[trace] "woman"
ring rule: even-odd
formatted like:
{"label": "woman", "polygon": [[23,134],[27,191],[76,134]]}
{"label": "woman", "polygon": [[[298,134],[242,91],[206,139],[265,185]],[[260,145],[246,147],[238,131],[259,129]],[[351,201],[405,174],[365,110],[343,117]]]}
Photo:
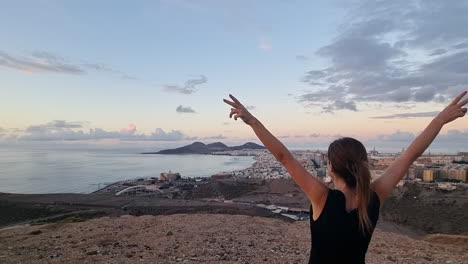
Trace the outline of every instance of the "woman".
{"label": "woman", "polygon": [[380,206],[393,190],[406,173],[410,166],[429,146],[444,125],[466,114],[468,108],[462,108],[468,103],[468,99],[460,101],[467,94],[467,90],[458,96],[442,111],[434,118],[426,128],[411,144],[388,168],[383,175],[371,183],[366,150],[360,142],[351,138],[341,138],[330,144],[328,151],[328,171],[334,181],[335,189],[330,189],[323,183],[314,177],[297,161],[283,144],[275,137],[233,96],[229,95],[232,101],[224,99],[224,102],[232,106],[229,117],[234,119],[241,118],[247,125],[251,126],[257,136],[279,162],[281,162],[295,181],[305,193],[311,202],[311,218],[310,222],[312,242],[309,263],[365,263],[365,254],[378,218]]}

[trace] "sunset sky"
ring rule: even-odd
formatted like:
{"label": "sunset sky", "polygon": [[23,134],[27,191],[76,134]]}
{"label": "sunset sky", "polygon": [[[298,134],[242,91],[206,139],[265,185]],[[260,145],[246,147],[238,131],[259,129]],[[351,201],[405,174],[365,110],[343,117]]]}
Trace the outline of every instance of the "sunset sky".
{"label": "sunset sky", "polygon": [[[0,10],[0,123],[0,144],[36,143],[143,144],[181,145],[193,141],[234,143],[254,140],[254,132],[243,123],[228,118],[230,107],[221,101],[232,93],[277,136],[290,147],[322,147],[338,136],[352,136],[365,141],[367,146],[400,148],[406,146],[453,97],[468,88],[468,1],[410,0],[377,1],[237,0],[83,1],[17,1],[3,1]],[[435,144],[445,148],[468,151],[468,118],[464,117],[446,126]]]}

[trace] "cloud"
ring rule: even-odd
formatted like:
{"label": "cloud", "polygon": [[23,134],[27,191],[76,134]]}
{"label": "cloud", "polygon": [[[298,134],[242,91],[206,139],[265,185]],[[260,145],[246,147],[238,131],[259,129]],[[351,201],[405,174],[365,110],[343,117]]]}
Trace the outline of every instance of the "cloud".
{"label": "cloud", "polygon": [[296,60],[301,61],[307,61],[310,59],[306,56],[302,55],[297,55],[296,58]]}
{"label": "cloud", "polygon": [[184,107],[181,105],[180,105],[176,108],[176,112],[179,113],[196,113],[195,110],[194,110],[190,107]]}
{"label": "cloud", "polygon": [[393,141],[402,142],[400,141],[407,142],[413,140],[415,137],[414,133],[397,130],[397,131],[391,134],[387,134],[379,135],[377,138],[382,141]]}
{"label": "cloud", "polygon": [[257,107],[251,105],[247,105],[244,107],[248,110],[253,110]]}
{"label": "cloud", "polygon": [[206,76],[200,74],[199,78],[195,78],[187,80],[183,86],[173,85],[164,85],[163,87],[165,91],[170,92],[175,92],[183,94],[191,94],[196,92],[197,91],[196,86],[200,85],[207,82],[207,80]]}
{"label": "cloud", "polygon": [[85,131],[84,126],[85,122],[69,122],[62,120],[56,120],[45,124],[29,126],[24,131],[15,131],[15,134],[11,134],[6,140],[33,141],[66,141],[89,140],[112,139],[117,139],[123,141],[169,141],[192,140],[197,139],[197,137],[190,137],[178,130],[172,130],[167,132],[160,128],[155,129],[155,131],[149,134],[138,134],[135,124],[130,124],[118,131],[109,131],[99,128],[92,128]]}
{"label": "cloud", "polygon": [[192,140],[197,138],[195,137],[189,137],[185,136],[182,132],[177,130],[173,130],[169,132],[165,132],[163,129],[159,128],[158,127],[155,131],[148,136],[142,138],[145,138],[145,140],[156,141],[169,141],[188,140]]}
{"label": "cloud", "polygon": [[40,125],[31,126],[27,127],[25,131],[28,132],[40,131],[53,130],[51,131],[59,130],[77,128],[82,128],[85,123],[86,125],[86,122],[68,122],[64,120],[54,120],[46,124]]}
{"label": "cloud", "polygon": [[460,43],[452,46],[452,48],[457,49],[463,49],[468,48],[468,42],[464,42],[466,43]]}
{"label": "cloud", "polygon": [[305,138],[309,137],[310,138],[317,138],[322,136],[325,137],[329,137],[329,135],[323,135],[316,133],[312,133],[314,134],[306,135],[296,135],[292,136],[288,135],[282,135],[277,137],[283,139],[294,138]]}
{"label": "cloud", "polygon": [[79,74],[84,74],[85,72],[82,68],[77,65],[70,64],[66,63],[60,58],[47,53],[41,53],[31,56],[27,57],[23,57],[12,55],[2,51],[0,51],[0,66],[12,69],[30,73],[39,73],[52,72],[56,73]]}
{"label": "cloud", "polygon": [[86,63],[82,65],[88,69],[100,72],[107,73],[121,77],[122,79],[133,80],[137,80],[138,78],[134,76],[128,74],[118,70],[116,70],[102,64],[92,63]]}
{"label": "cloud", "polygon": [[[434,141],[428,148],[430,150],[438,149],[444,152],[448,152],[453,153],[459,151],[468,151],[467,147],[466,142],[468,142],[468,130],[450,130],[443,134],[439,134]],[[382,147],[387,149],[400,150],[409,146],[419,133],[415,133],[404,131],[397,130],[393,133],[389,134],[383,134],[378,136],[374,139],[364,141],[367,146],[377,146]]]}
{"label": "cloud", "polygon": [[434,117],[440,112],[438,111],[433,111],[431,112],[426,112],[408,113],[395,114],[391,115],[381,116],[370,117],[370,118],[375,119],[396,119],[405,118],[424,117]]}
{"label": "cloud", "polygon": [[437,49],[433,51],[428,55],[430,56],[434,56],[441,55],[447,53],[447,50],[445,49]]}
{"label": "cloud", "polygon": [[3,51],[0,51],[0,66],[7,68],[29,73],[60,73],[78,75],[86,74],[90,70],[113,74],[125,79],[138,79],[121,71],[110,68],[101,64],[91,63],[72,63],[58,55],[44,51],[35,51],[25,56],[21,56],[13,55]]}
{"label": "cloud", "polygon": [[468,86],[468,44],[468,32],[461,25],[468,24],[468,4],[460,2],[429,0],[425,1],[419,0],[372,1],[368,0],[353,5],[345,25],[341,27],[338,36],[330,43],[318,49],[316,54],[331,62],[326,68],[309,70],[302,79],[303,82],[310,84],[312,88],[298,97],[298,101],[308,106],[320,106],[324,112],[332,112],[340,110],[348,110],[357,111],[360,104],[371,102],[393,103],[414,102],[446,102]]}
{"label": "cloud", "polygon": [[[439,134],[434,142],[436,142],[439,144],[444,144],[462,143],[462,145],[468,141],[468,130],[449,130],[444,134]],[[382,141],[397,142],[410,142],[416,138],[417,134],[410,132],[402,131],[398,130],[391,134],[383,134],[378,136],[377,139]]]}
{"label": "cloud", "polygon": [[219,140],[228,138],[224,136],[220,134],[221,135],[206,137],[200,139],[204,140]]}
{"label": "cloud", "polygon": [[128,124],[126,127],[122,128],[120,132],[123,134],[125,134],[132,135],[136,133],[136,126],[133,124]]}
{"label": "cloud", "polygon": [[262,36],[259,40],[259,42],[258,47],[263,50],[265,51],[269,51],[272,50],[272,46],[270,42],[266,39],[263,37]]}

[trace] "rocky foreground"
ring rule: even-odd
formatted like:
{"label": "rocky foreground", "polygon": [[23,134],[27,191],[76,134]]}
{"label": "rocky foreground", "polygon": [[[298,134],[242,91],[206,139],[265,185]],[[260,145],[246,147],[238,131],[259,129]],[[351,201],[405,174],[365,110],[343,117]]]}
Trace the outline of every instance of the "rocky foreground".
{"label": "rocky foreground", "polygon": [[[254,216],[214,214],[175,214],[175,215],[103,217],[76,223],[58,223],[28,226],[18,226],[0,229],[0,263],[307,263],[310,246],[309,222],[287,222],[277,219]],[[367,263],[468,263],[468,238],[461,236],[433,235],[422,238],[411,238],[405,235],[387,231],[389,228],[379,227],[375,232],[367,256]]]}

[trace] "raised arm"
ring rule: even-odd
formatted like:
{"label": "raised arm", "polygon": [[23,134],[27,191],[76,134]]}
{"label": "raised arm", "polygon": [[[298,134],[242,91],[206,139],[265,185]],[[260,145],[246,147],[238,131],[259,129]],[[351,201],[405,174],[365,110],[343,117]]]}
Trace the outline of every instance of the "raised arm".
{"label": "raised arm", "polygon": [[425,129],[410,145],[387,169],[384,174],[373,182],[372,187],[373,189],[378,195],[382,203],[387,198],[394,189],[399,181],[402,179],[413,162],[424,153],[424,152],[432,142],[445,124],[465,115],[468,109],[462,107],[468,103],[468,99],[461,101],[462,98],[466,95],[467,91],[465,91],[458,96],[442,111],[435,117]]}
{"label": "raised arm", "polygon": [[314,213],[316,207],[323,207],[328,189],[324,184],[309,173],[307,171],[292,155],[288,149],[274,136],[264,127],[262,123],[258,120],[233,96],[229,95],[233,101],[231,101],[224,99],[224,102],[232,106],[231,110],[230,117],[234,116],[234,119],[240,118],[251,127],[260,140],[279,162],[281,162],[288,171],[291,176],[299,186],[306,194],[314,207]]}

